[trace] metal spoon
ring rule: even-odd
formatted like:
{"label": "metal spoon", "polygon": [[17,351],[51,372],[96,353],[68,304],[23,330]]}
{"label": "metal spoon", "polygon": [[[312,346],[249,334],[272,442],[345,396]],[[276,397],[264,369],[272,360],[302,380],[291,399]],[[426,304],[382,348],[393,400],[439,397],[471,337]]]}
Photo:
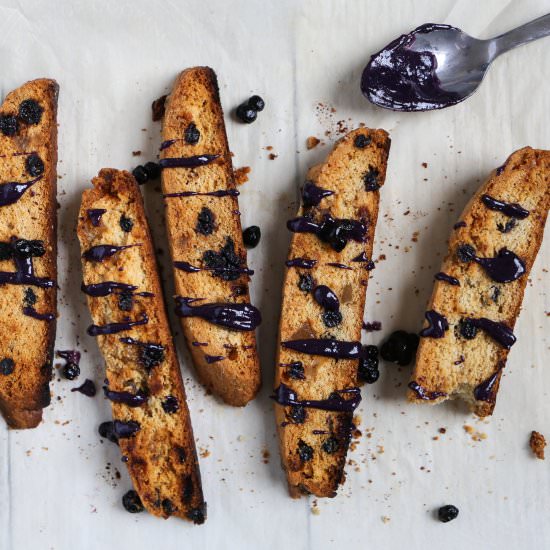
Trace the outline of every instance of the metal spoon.
{"label": "metal spoon", "polygon": [[489,66],[495,58],[511,49],[534,40],[550,35],[550,13],[533,21],[494,38],[486,40],[475,39],[457,28],[446,25],[430,24],[423,25],[406,35],[402,35],[372,57],[363,72],[361,83],[362,92],[371,102],[385,108],[402,111],[419,111],[444,108],[459,103],[474,93],[482,81]]}

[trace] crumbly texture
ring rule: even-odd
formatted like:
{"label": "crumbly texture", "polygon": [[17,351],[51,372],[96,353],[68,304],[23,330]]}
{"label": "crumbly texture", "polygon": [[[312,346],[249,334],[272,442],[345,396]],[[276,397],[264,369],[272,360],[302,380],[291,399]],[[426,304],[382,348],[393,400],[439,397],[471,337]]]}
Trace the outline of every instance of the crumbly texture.
{"label": "crumbly texture", "polygon": [[545,459],[545,448],[547,444],[544,435],[536,431],[532,431],[530,438],[529,444],[532,451],[537,458],[543,460]]}
{"label": "crumbly texture", "polygon": [[[196,168],[169,168],[162,171],[162,186],[164,194],[186,191],[202,193],[236,188],[215,72],[206,66],[186,69],[179,76],[167,101],[162,126],[162,140],[180,139],[161,153],[161,157],[186,157],[206,154],[221,155],[213,163]],[[199,377],[204,385],[227,403],[236,406],[243,406],[255,397],[260,387],[260,372],[257,354],[255,333],[230,330],[197,317],[181,318],[183,330]],[[165,198],[166,218],[172,261],[184,261],[199,267],[204,267],[203,255],[209,250],[217,252],[226,244],[228,236],[233,240],[236,254],[242,261],[242,267],[246,267],[246,250],[243,243],[238,201],[234,196],[217,197],[200,196]],[[175,288],[178,296],[204,299],[204,303],[249,303],[248,275],[242,274],[229,282],[206,270],[190,273],[174,268]],[[213,214],[213,228],[208,235],[197,230],[198,216],[205,207]],[[191,123],[200,131],[200,139],[194,145],[181,139]],[[207,356],[224,358],[207,364]]]}
{"label": "crumbly texture", "polygon": [[[310,213],[315,220],[321,220],[326,213],[341,219],[365,220],[367,224],[367,238],[363,243],[350,240],[341,252],[337,252],[312,233],[293,233],[288,259],[305,258],[318,260],[312,269],[290,267],[286,269],[284,284],[277,363],[275,369],[275,388],[283,383],[296,392],[298,399],[324,400],[336,390],[357,387],[357,360],[341,360],[299,353],[282,347],[281,342],[307,338],[333,338],[344,341],[360,341],[366,289],[369,275],[365,264],[351,261],[363,252],[371,260],[379,202],[379,191],[366,191],[364,177],[368,172],[378,171],[377,181],[380,186],[384,183],[390,140],[385,131],[360,128],[349,133],[338,142],[324,163],[310,169],[307,179],[323,189],[331,190],[335,194],[323,198],[317,207],[299,208],[298,216]],[[344,468],[352,427],[352,413],[331,412],[307,407],[304,423],[292,423],[291,408],[275,404],[275,410],[283,468],[286,472],[290,495],[296,497],[310,493],[320,497],[334,497],[339,484],[344,481]],[[325,285],[335,292],[340,302],[342,323],[333,328],[327,328],[322,319],[323,309],[314,299],[311,291],[307,292],[299,287],[300,277],[309,275],[313,278],[313,286]],[[293,378],[287,365],[297,361],[303,362],[304,380]],[[299,450],[305,443],[314,451],[310,460],[302,461]],[[354,145],[357,136],[365,136],[367,145],[361,148]],[[343,269],[327,265],[331,263],[345,264],[352,269]],[[323,449],[331,438],[330,453]]]}
{"label": "crumbly texture", "polygon": [[[104,168],[93,181],[94,189],[84,191],[78,222],[78,234],[83,252],[96,245],[111,244],[118,246],[137,244],[133,247],[122,250],[101,262],[82,260],[84,283],[89,284],[107,281],[115,281],[137,286],[136,292],[151,292],[152,297],[134,295],[131,311],[120,311],[117,293],[102,297],[87,297],[93,323],[97,325],[140,319],[144,313],[148,316],[148,323],[115,334],[98,336],[97,340],[106,363],[106,373],[109,390],[135,393],[141,389],[149,395],[146,404],[139,407],[131,407],[122,403],[112,403],[113,418],[124,422],[137,421],[141,427],[133,437],[119,439],[122,455],[128,458],[127,466],[135,488],[147,510],[155,515],[165,517],[172,515],[202,523],[206,512],[193,433],[180,370],[168,323],[151,237],[144,210],[142,197],[135,179],[127,172]],[[159,344],[164,347],[164,360],[148,370],[140,358],[140,346],[122,343],[120,337],[129,337],[140,342]],[[98,227],[94,227],[87,216],[87,209],[106,209]],[[165,412],[162,405],[168,396],[176,397],[179,408],[176,412]],[[123,231],[119,224],[122,215],[134,221],[130,232]]]}
{"label": "crumbly texture", "polygon": [[[43,241],[45,252],[44,256],[32,258],[35,276],[57,280],[57,246],[56,241],[57,229],[56,199],[57,177],[57,111],[58,85],[54,80],[39,79],[28,82],[8,95],[0,109],[0,116],[17,116],[22,102],[26,100],[35,100],[43,110],[39,122],[33,125],[19,119],[15,135],[11,136],[0,133],[0,182],[28,182],[35,179],[26,169],[26,161],[29,157],[28,153],[35,152],[45,165],[42,178],[25,191],[21,198],[13,204],[0,207],[0,241],[9,242],[12,237]],[[44,288],[29,285],[7,284],[0,287],[0,314],[2,333],[0,340],[0,359],[9,358],[15,362],[13,374],[0,375],[0,409],[9,426],[18,429],[37,427],[42,418],[42,409],[50,404],[49,381],[51,377],[56,321],[39,320],[23,314],[25,290],[30,287],[37,297],[34,307],[37,312],[57,315],[56,304],[56,286]],[[0,271],[15,271],[14,260],[0,261]]]}
{"label": "crumbly texture", "polygon": [[[513,329],[520,309],[527,280],[541,243],[550,202],[550,152],[527,147],[513,153],[502,167],[492,172],[488,180],[473,197],[460,217],[461,225],[453,230],[449,243],[449,252],[443,263],[441,271],[460,280],[460,287],[437,280],[427,310],[435,310],[447,318],[450,327],[443,338],[421,338],[412,379],[428,392],[440,392],[447,394],[431,400],[421,400],[415,391],[409,390],[409,401],[435,404],[450,398],[460,398],[470,403],[474,412],[482,417],[492,414],[503,368],[509,352],[480,329],[474,339],[468,340],[460,335],[458,325],[464,317],[485,317],[504,324]],[[460,263],[456,253],[458,247],[464,243],[473,245],[479,257],[494,257],[504,246],[525,261],[526,273],[514,282],[502,283],[494,282],[476,262]],[[511,219],[502,213],[487,208],[480,199],[483,194],[510,203],[518,203],[530,212],[526,218],[521,220],[508,232],[498,231]],[[475,400],[474,389],[494,377],[493,389],[484,400]]]}

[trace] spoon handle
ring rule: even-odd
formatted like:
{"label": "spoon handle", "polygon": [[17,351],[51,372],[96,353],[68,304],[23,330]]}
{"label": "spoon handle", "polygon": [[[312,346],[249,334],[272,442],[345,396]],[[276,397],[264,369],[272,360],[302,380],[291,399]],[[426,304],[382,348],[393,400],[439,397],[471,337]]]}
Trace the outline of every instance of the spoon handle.
{"label": "spoon handle", "polygon": [[550,35],[550,14],[547,14],[532,21],[496,37],[492,40],[494,47],[493,53],[495,57],[511,49],[546,36]]}

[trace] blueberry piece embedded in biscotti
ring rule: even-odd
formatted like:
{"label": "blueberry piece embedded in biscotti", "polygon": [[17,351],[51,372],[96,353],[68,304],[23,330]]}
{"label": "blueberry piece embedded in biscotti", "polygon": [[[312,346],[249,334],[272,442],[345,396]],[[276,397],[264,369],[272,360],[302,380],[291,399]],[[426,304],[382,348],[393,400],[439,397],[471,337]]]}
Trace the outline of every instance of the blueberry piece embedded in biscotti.
{"label": "blueberry piece embedded in biscotti", "polygon": [[0,132],[4,135],[10,137],[15,136],[18,130],[18,125],[17,118],[14,116],[8,115],[0,116]]}
{"label": "blueberry piece embedded in biscotti", "polygon": [[202,207],[202,208],[197,217],[197,221],[195,227],[196,231],[201,234],[205,236],[211,235],[215,228],[215,216],[213,212],[207,207]]}
{"label": "blueberry piece embedded in biscotti", "polygon": [[261,229],[257,226],[250,226],[243,231],[243,241],[246,247],[251,248],[255,248],[259,244],[261,236]]}
{"label": "blueberry piece embedded in biscotti", "polygon": [[185,129],[184,134],[184,139],[187,144],[194,145],[199,142],[201,136],[200,132],[195,123],[191,122]]}
{"label": "blueberry piece embedded in biscotti", "polygon": [[36,100],[32,99],[29,99],[22,101],[19,107],[18,118],[27,124],[31,125],[35,125],[40,123],[44,109]]}
{"label": "blueberry piece embedded in biscotti", "polygon": [[10,358],[4,358],[0,360],[0,374],[5,376],[13,373],[15,366],[15,362]]}
{"label": "blueberry piece embedded in biscotti", "polygon": [[44,164],[41,158],[37,154],[33,154],[28,156],[25,162],[25,168],[28,174],[33,177],[37,177],[43,174],[44,170]]}
{"label": "blueberry piece embedded in biscotti", "polygon": [[133,220],[123,214],[122,213],[119,222],[119,224],[122,230],[127,233],[131,232],[132,229],[134,224]]}
{"label": "blueberry piece embedded in biscotti", "polygon": [[313,456],[314,452],[312,447],[304,442],[305,441],[300,440],[298,444],[298,453],[300,458],[303,462],[307,462],[313,459]]}

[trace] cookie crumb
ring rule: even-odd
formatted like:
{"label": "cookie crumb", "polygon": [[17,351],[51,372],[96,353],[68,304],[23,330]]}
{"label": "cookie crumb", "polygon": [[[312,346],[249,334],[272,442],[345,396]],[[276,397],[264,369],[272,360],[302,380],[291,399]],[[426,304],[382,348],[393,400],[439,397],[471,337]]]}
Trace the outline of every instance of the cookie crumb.
{"label": "cookie crumb", "polygon": [[529,443],[530,447],[536,458],[543,460],[545,459],[545,454],[544,449],[546,445],[546,441],[544,435],[536,431],[532,431]]}
{"label": "cookie crumb", "polygon": [[320,139],[314,136],[309,136],[306,141],[306,146],[308,150],[310,150],[314,148],[320,143]]}
{"label": "cookie crumb", "polygon": [[390,522],[391,518],[387,516],[381,516],[381,520],[384,524],[388,524],[386,523]]}
{"label": "cookie crumb", "polygon": [[271,160],[275,160],[277,157],[278,159],[278,155],[273,153],[270,153],[268,158]]}
{"label": "cookie crumb", "polygon": [[428,167],[428,163],[427,162],[423,162],[422,165],[423,168],[427,168]]}
{"label": "cookie crumb", "polygon": [[141,150],[135,150],[137,151],[132,151],[132,156],[137,157],[137,156],[141,156],[142,153]]}
{"label": "cookie crumb", "polygon": [[168,95],[164,95],[152,102],[152,121],[158,121],[162,119],[164,115],[165,109],[165,102]]}
{"label": "cookie crumb", "polygon": [[248,175],[251,171],[251,168],[248,166],[244,166],[234,170],[234,175],[235,181],[237,185],[241,185],[249,181]]}

